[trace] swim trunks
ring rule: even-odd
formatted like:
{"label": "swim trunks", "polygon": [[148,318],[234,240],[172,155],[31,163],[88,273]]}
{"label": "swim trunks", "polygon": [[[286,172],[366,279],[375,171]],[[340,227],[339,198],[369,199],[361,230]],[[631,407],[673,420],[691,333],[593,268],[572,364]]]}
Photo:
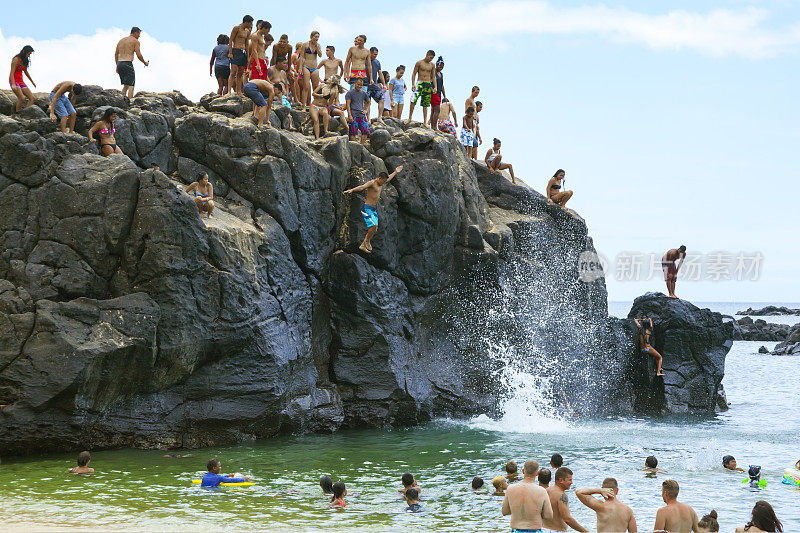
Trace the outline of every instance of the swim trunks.
{"label": "swim trunks", "polygon": [[366,70],[357,70],[351,69],[350,75],[349,82],[350,87],[353,88],[355,84],[356,79],[359,78],[363,79],[362,91],[367,93],[367,87],[368,81],[367,74]]}
{"label": "swim trunks", "polygon": [[378,225],[378,215],[377,211],[374,207],[370,205],[365,203],[362,209],[361,213],[365,221],[368,230],[371,227]]}
{"label": "swim trunks", "polygon": [[455,127],[451,120],[447,119],[438,121],[438,126],[439,130],[448,133],[455,135],[458,134]]}
{"label": "swim trunks", "polygon": [[380,102],[384,97],[383,91],[378,84],[370,84],[367,89],[367,95],[372,98],[376,102]]}
{"label": "swim trunks", "polygon": [[121,84],[127,86],[135,86],[135,72],[132,61],[117,61],[117,71],[119,75],[120,81]]}
{"label": "swim trunks", "polygon": [[473,145],[474,137],[474,133],[466,128],[462,128],[460,136],[460,140],[461,144],[468,148]]}
{"label": "swim trunks", "polygon": [[215,77],[218,79],[228,79],[230,76],[230,66],[222,66],[218,65],[214,67],[215,73]]}
{"label": "swim trunks", "polygon": [[665,277],[665,281],[673,281],[677,280],[677,267],[674,261],[662,261],[662,267]]}
{"label": "swim trunks", "polygon": [[370,128],[366,116],[362,114],[363,115],[357,115],[353,118],[353,122],[350,124],[349,131],[350,136],[356,136],[360,130],[362,135],[370,135]]}
{"label": "swim trunks", "polygon": [[264,107],[268,105],[266,100],[256,84],[251,82],[248,82],[244,84],[242,91],[244,95],[253,101],[256,106],[260,107]]}
{"label": "swim trunks", "polygon": [[[268,65],[266,59],[260,58],[253,58],[250,65],[250,79],[257,79],[268,80]],[[261,73],[259,76],[258,70],[256,64],[257,59],[259,63],[261,68]]]}
{"label": "swim trunks", "polygon": [[[69,99],[66,94],[62,94],[56,101],[54,105],[54,112],[58,118],[63,118],[76,113],[76,111],[74,107]],[[50,101],[52,102],[56,92],[50,92]]]}
{"label": "swim trunks", "polygon": [[441,96],[437,93],[433,93],[431,96],[431,105],[433,106],[437,106],[441,105]]}
{"label": "swim trunks", "polygon": [[231,60],[231,64],[241,67],[247,66],[247,52],[243,49],[232,49],[232,54],[233,58]]}
{"label": "swim trunks", "polygon": [[432,87],[432,82],[418,82],[416,92],[413,102],[415,105],[421,98],[421,107],[431,107]]}

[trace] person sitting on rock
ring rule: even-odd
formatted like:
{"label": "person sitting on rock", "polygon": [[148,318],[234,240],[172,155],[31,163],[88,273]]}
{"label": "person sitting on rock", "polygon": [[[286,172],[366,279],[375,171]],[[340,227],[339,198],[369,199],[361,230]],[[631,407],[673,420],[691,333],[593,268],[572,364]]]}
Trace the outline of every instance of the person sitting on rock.
{"label": "person sitting on rock", "polygon": [[91,142],[95,142],[93,136],[95,132],[99,135],[99,147],[101,155],[106,156],[113,154],[123,154],[122,150],[117,146],[115,138],[115,131],[114,122],[117,117],[115,108],[109,106],[105,111],[101,118],[92,126],[88,132],[88,138]]}
{"label": "person sitting on rock", "polygon": [[330,119],[329,104],[330,88],[326,97],[322,92],[329,86],[326,84],[319,84],[313,91],[312,95],[313,99],[309,109],[309,113],[312,119],[315,139],[319,139],[321,135],[320,130],[320,120],[322,120],[323,129],[327,132]]}
{"label": "person sitting on rock", "polygon": [[562,169],[558,169],[548,183],[547,188],[548,203],[559,205],[560,207],[564,208],[566,203],[573,195],[573,191],[571,190],[559,191],[562,187],[562,183],[565,177],[565,171]]}
{"label": "person sitting on rock", "polygon": [[274,97],[277,101],[278,106],[286,107],[289,111],[287,115],[289,124],[287,128],[292,129],[293,127],[291,111],[291,104],[285,93],[288,88],[288,83],[286,84],[280,82],[273,84]]}
{"label": "person sitting on rock", "polygon": [[744,472],[745,470],[737,466],[736,459],[731,455],[725,455],[722,460],[723,466],[726,469],[733,471]]}
{"label": "person sitting on rock", "polygon": [[[383,186],[394,178],[404,167],[399,165],[392,174],[387,176],[386,172],[381,172],[378,177],[362,185],[344,191],[343,194],[348,194],[363,190],[367,190],[364,206],[361,213],[367,225],[367,233],[359,249],[366,253],[371,253],[372,249],[371,240],[377,231],[378,227],[378,220],[377,205],[381,192]],[[366,95],[360,91],[360,88],[355,88],[358,93]]]}
{"label": "person sitting on rock", "polygon": [[195,194],[194,200],[197,206],[200,217],[202,218],[203,213],[207,213],[207,219],[211,216],[214,206],[213,195],[214,197],[213,185],[210,183],[208,173],[202,172],[197,175],[197,180],[186,187],[185,192],[189,193],[194,192]]}
{"label": "person sitting on rock", "polygon": [[33,105],[35,101],[35,97],[24,81],[23,75],[27,76],[29,81],[36,87],[35,83],[32,79],[28,71],[30,63],[30,56],[34,51],[33,47],[29,45],[25,45],[18,54],[12,58],[9,80],[10,87],[17,98],[17,103],[15,107],[15,112],[19,112],[23,107],[26,97],[28,102],[25,107],[29,107]]}
{"label": "person sitting on rock", "polygon": [[686,245],[682,245],[678,248],[669,250],[662,256],[662,269],[664,273],[665,280],[668,291],[671,298],[678,298],[675,294],[675,288],[679,269],[680,269],[686,256]]}
{"label": "person sitting on rock", "polygon": [[502,155],[500,154],[501,140],[494,138],[493,143],[493,147],[488,150],[485,157],[485,161],[489,169],[492,173],[508,169],[512,178],[512,183],[516,183],[513,168],[511,164],[502,163]]}
{"label": "person sitting on rock", "polygon": [[272,84],[265,80],[261,79],[254,79],[244,84],[242,90],[243,94],[249,98],[253,103],[254,107],[253,114],[258,120],[257,124],[260,128],[263,126],[267,128],[271,128],[270,120],[272,103],[274,95],[274,88]]}
{"label": "person sitting on rock", "polygon": [[654,328],[652,318],[633,319],[634,320],[639,330],[639,345],[641,353],[651,355],[655,358],[657,366],[656,376],[665,376],[662,370],[662,363],[663,359],[661,355],[651,344]]}
{"label": "person sitting on rock", "polygon": [[234,473],[228,474],[221,474],[221,463],[218,459],[214,458],[207,461],[207,473],[205,473],[201,481],[201,487],[208,488],[212,488],[219,487],[220,483],[241,483],[249,481],[249,476],[236,477]]}
{"label": "person sitting on rock", "polygon": [[[62,133],[74,133],[75,124],[77,115],[74,106],[76,96],[82,93],[82,87],[80,84],[70,81],[64,81],[57,84],[52,90],[50,94],[50,98],[49,115],[52,122],[60,121],[60,129]],[[69,92],[69,97],[66,96]]]}
{"label": "person sitting on rock", "polygon": [[82,475],[90,475],[94,473],[95,469],[88,466],[91,460],[91,456],[89,451],[83,451],[79,453],[77,460],[77,466],[72,468],[70,471],[71,474]]}
{"label": "person sitting on rock", "polygon": [[338,117],[345,130],[349,131],[349,125],[347,120],[347,116],[339,101],[339,95],[348,91],[340,84],[340,77],[337,75],[333,75],[325,81],[322,91],[322,95],[326,97],[328,102],[328,111],[331,118]]}

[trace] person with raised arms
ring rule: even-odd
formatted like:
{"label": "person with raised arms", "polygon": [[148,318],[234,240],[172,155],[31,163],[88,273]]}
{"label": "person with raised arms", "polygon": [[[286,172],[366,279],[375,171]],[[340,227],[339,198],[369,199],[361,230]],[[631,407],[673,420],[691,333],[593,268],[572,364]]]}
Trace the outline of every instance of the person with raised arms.
{"label": "person with raised arms", "polygon": [[412,72],[411,85],[414,90],[415,95],[410,105],[407,123],[411,121],[417,101],[421,101],[421,105],[423,109],[423,127],[429,127],[427,113],[430,106],[433,88],[434,70],[434,65],[432,61],[436,53],[432,50],[428,50],[424,58],[416,62]]}
{"label": "person with raised arms", "polygon": [[[386,172],[381,172],[377,178],[371,180],[364,184],[344,191],[345,195],[363,190],[367,190],[364,206],[362,210],[362,214],[367,226],[367,233],[359,249],[366,253],[372,253],[371,240],[378,230],[378,217],[377,206],[383,186],[390,181],[399,173],[403,170],[403,166],[398,166],[388,177]],[[403,476],[403,483],[405,488],[416,487],[414,478],[411,475],[408,486],[406,483],[407,479],[405,473]]]}
{"label": "person with raised arms", "polygon": [[253,26],[253,17],[249,15],[245,15],[242,20],[242,23],[233,27],[229,39],[229,55],[231,72],[229,83],[230,90],[241,96],[243,95],[244,78],[243,77],[248,64],[247,51],[247,45]]}
{"label": "person with raised arms", "polygon": [[501,507],[501,512],[503,516],[511,515],[510,527],[512,532],[541,532],[544,523],[553,518],[553,511],[547,491],[538,485],[537,480],[539,465],[536,460],[529,460],[524,463],[523,470],[523,478],[520,482],[510,485],[506,491]]}
{"label": "person with raised arms", "polygon": [[[576,495],[581,502],[595,512],[597,516],[597,533],[630,532],[634,533],[638,531],[634,514],[631,508],[620,501],[617,497],[619,491],[616,479],[610,477],[603,480],[601,488],[581,488],[576,491]],[[603,500],[592,497],[596,494],[600,495]]]}
{"label": "person with raised arms", "polygon": [[117,44],[115,51],[115,55],[116,71],[120,77],[120,82],[123,86],[122,93],[129,98],[133,98],[135,82],[135,70],[133,66],[133,62],[134,54],[147,68],[149,61],[144,60],[141,52],[140,41],[141,29],[134,26],[131,30],[130,35],[121,39]]}
{"label": "person with raised arms", "polygon": [[[60,129],[62,133],[74,133],[77,114],[74,106],[76,95],[82,94],[82,86],[72,81],[63,81],[55,85],[50,94],[50,103],[48,111],[51,122],[59,121],[60,125]],[[69,97],[66,96],[69,92]]]}

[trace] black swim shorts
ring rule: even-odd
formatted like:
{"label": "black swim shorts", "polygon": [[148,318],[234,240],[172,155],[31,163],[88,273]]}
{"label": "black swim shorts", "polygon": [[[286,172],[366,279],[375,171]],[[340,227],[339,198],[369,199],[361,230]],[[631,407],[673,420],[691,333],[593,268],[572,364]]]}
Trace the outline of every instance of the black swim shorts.
{"label": "black swim shorts", "polygon": [[121,84],[127,86],[135,86],[135,72],[132,61],[117,61],[117,71],[119,75],[120,81]]}
{"label": "black swim shorts", "polygon": [[247,52],[243,49],[237,49],[233,48],[232,51],[233,58],[231,60],[231,64],[241,67],[247,66]]}

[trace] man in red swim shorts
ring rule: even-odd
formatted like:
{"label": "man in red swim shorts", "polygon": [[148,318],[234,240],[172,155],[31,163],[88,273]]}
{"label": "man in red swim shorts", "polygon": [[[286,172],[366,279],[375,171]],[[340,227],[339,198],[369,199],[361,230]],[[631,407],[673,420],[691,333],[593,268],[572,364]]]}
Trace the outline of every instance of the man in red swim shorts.
{"label": "man in red swim shorts", "polygon": [[664,273],[666,285],[671,298],[678,298],[675,294],[675,288],[678,272],[686,256],[686,246],[683,245],[678,248],[669,250],[662,256],[662,268]]}
{"label": "man in red swim shorts", "polygon": [[268,71],[269,65],[266,56],[266,51],[273,41],[272,37],[268,32],[271,27],[268,22],[264,22],[258,30],[250,36],[247,52],[250,75],[250,79],[257,79],[268,80]]}

